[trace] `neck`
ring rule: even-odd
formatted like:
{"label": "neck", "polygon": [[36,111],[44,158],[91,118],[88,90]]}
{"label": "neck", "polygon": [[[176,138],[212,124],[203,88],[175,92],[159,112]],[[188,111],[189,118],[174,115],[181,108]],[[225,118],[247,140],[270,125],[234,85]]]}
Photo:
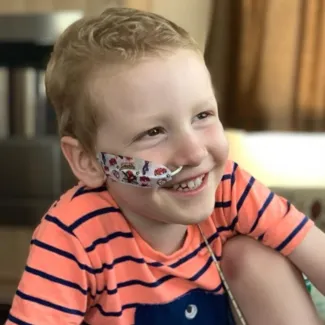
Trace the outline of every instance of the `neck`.
{"label": "neck", "polygon": [[132,214],[127,213],[126,216],[127,219],[139,234],[153,249],[162,253],[166,255],[170,255],[172,254],[182,247],[185,239],[187,229],[187,225],[171,224],[162,223],[151,219],[143,218],[138,217],[140,216],[132,216]]}

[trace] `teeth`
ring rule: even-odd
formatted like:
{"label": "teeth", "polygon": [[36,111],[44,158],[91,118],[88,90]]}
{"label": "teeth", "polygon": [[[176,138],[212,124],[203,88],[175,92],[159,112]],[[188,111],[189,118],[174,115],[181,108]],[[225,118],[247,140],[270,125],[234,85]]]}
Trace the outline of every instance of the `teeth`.
{"label": "teeth", "polygon": [[194,182],[194,187],[199,187],[202,183],[203,178],[199,179],[196,179]]}
{"label": "teeth", "polygon": [[184,182],[180,184],[175,184],[173,187],[174,190],[180,191],[187,192],[191,190],[193,190],[199,187],[202,183],[204,176],[200,176],[195,179],[188,181],[190,182],[184,183]]}
{"label": "teeth", "polygon": [[185,188],[180,187],[176,190],[178,191],[187,192],[191,189],[188,188]]}
{"label": "teeth", "polygon": [[192,189],[195,188],[196,185],[194,184],[196,184],[194,179],[194,181],[192,180],[188,182],[188,188]]}

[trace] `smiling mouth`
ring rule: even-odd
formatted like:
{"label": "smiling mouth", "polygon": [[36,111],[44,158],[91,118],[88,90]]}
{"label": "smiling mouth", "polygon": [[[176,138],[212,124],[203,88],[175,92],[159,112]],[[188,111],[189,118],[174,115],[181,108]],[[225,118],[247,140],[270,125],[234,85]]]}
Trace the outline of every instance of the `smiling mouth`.
{"label": "smiling mouth", "polygon": [[193,179],[176,184],[171,187],[167,188],[167,189],[180,192],[186,192],[193,191],[199,188],[202,184],[207,174],[203,174]]}

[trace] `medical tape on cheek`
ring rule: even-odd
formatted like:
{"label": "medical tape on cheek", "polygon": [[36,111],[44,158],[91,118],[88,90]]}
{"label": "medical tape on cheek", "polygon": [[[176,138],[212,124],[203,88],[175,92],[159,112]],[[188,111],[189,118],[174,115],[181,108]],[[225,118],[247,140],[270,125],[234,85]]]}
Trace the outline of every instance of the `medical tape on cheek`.
{"label": "medical tape on cheek", "polygon": [[138,158],[115,155],[105,153],[101,153],[96,156],[106,175],[113,180],[121,183],[141,187],[158,187],[162,186],[172,179],[172,177],[181,171],[182,167],[177,168],[174,172],[165,166]]}

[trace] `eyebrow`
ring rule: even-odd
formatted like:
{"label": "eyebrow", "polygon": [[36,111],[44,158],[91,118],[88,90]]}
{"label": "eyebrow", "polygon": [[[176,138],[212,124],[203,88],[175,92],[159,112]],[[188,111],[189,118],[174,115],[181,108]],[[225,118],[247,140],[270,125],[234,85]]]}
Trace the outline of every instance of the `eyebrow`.
{"label": "eyebrow", "polygon": [[217,104],[217,100],[215,96],[213,95],[214,96],[210,96],[200,101],[199,101],[197,106],[203,106],[209,103],[211,104],[214,103],[212,104]]}
{"label": "eyebrow", "polygon": [[[197,112],[203,109],[210,108],[212,107],[218,109],[218,105],[215,97],[214,96],[210,96],[202,100],[198,101],[191,107],[191,111]],[[153,124],[156,124],[154,123],[168,122],[170,118],[169,117],[165,112],[160,112],[157,114],[153,114],[145,116],[141,118],[143,124],[150,123],[148,124],[152,123],[152,125],[147,128],[158,126]]]}
{"label": "eyebrow", "polygon": [[218,104],[215,96],[209,96],[209,97],[203,100],[196,102],[198,103],[194,105],[194,109],[197,110],[202,108],[206,106],[206,105],[210,105],[212,104],[216,106],[217,108],[218,106]]}

